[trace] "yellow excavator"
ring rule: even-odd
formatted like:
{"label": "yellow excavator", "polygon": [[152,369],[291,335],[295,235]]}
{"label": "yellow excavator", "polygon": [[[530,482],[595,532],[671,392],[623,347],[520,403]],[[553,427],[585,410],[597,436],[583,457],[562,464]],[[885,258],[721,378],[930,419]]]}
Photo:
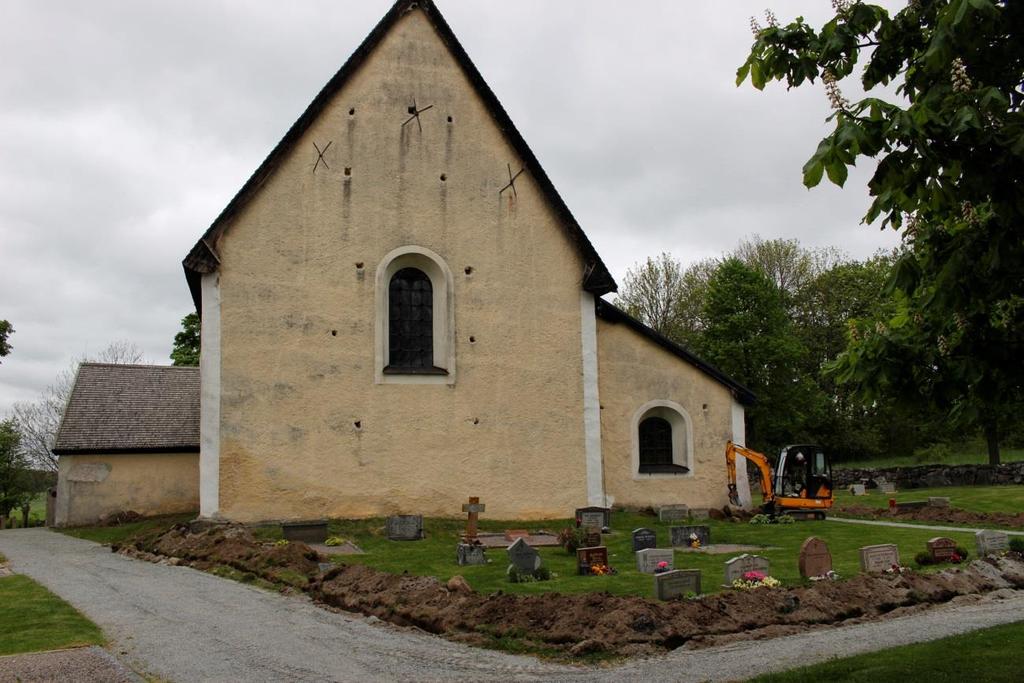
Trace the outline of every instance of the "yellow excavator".
{"label": "yellow excavator", "polygon": [[734,505],[739,505],[736,474],[736,459],[738,455],[754,463],[760,472],[760,482],[762,497],[762,509],[769,514],[787,514],[823,519],[833,504],[833,489],[829,457],[821,447],[806,444],[786,446],[782,449],[776,467],[773,468],[767,456],[729,441],[726,448],[729,500]]}

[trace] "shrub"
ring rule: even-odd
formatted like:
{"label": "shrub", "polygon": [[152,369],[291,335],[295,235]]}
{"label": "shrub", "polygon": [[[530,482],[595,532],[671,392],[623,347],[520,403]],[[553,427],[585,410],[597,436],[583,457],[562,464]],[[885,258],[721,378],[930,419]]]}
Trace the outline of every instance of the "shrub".
{"label": "shrub", "polygon": [[512,583],[528,583],[542,581],[546,581],[551,579],[551,572],[545,566],[531,572],[519,570],[515,565],[509,565],[506,573],[508,580]]}
{"label": "shrub", "polygon": [[558,540],[560,544],[569,554],[574,554],[578,548],[583,547],[586,540],[587,532],[584,528],[567,528],[561,530],[558,535]]}
{"label": "shrub", "polygon": [[924,552],[920,552],[915,555],[915,562],[920,566],[925,566],[933,564],[933,561],[930,553],[926,551]]}
{"label": "shrub", "polygon": [[1020,553],[1024,553],[1024,538],[1014,537],[1009,540],[1009,550]]}
{"label": "shrub", "polygon": [[969,551],[965,548],[961,546],[957,546],[955,549],[955,553],[960,557],[960,561],[962,562],[967,560],[969,555]]}

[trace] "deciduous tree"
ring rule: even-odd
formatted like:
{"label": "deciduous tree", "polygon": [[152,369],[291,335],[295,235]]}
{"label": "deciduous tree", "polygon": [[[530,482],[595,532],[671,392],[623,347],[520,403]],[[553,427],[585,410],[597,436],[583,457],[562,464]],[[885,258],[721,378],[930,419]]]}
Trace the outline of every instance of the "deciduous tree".
{"label": "deciduous tree", "polygon": [[200,355],[200,340],[201,322],[197,313],[191,312],[181,320],[182,328],[174,337],[174,345],[170,356],[175,366],[198,366]]}

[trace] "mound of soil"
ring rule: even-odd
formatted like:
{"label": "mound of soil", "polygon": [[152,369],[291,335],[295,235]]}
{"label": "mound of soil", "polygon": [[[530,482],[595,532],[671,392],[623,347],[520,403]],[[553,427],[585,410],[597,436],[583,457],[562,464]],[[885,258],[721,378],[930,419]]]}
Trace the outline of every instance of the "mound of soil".
{"label": "mound of soil", "polygon": [[847,515],[865,518],[894,520],[931,522],[984,527],[997,527],[1024,528],[1024,513],[989,513],[969,511],[957,508],[947,508],[935,506],[928,506],[917,508],[900,508],[894,513],[888,509],[854,505],[836,508],[836,512]]}
{"label": "mound of soil", "polygon": [[965,568],[951,568],[935,574],[861,575],[846,581],[819,582],[807,587],[784,589],[731,590],[693,600],[659,602],[635,596],[614,596],[607,593],[572,594],[548,593],[529,595],[496,593],[487,595],[474,592],[460,576],[444,583],[433,577],[391,574],[361,565],[340,565],[320,574],[318,553],[299,541],[285,544],[258,541],[244,526],[225,525],[194,533],[184,524],[167,531],[140,536],[116,550],[139,558],[209,569],[226,565],[242,573],[307,591],[313,598],[329,606],[373,616],[400,625],[413,626],[460,641],[488,645],[501,638],[513,638],[540,648],[560,650],[574,657],[595,651],[622,655],[651,654],[683,646],[702,647],[740,639],[760,639],[802,631],[823,624],[849,623],[922,608],[966,595],[976,595],[1000,589],[1024,587],[1024,557],[1016,553],[975,561]]}

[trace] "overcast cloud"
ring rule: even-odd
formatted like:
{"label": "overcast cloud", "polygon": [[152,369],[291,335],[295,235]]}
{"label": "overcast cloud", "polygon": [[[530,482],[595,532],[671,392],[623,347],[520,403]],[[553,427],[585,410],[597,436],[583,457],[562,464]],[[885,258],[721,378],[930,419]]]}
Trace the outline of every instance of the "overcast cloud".
{"label": "overcast cloud", "polygon": [[[72,359],[121,338],[138,344],[150,362],[167,363],[174,333],[192,304],[179,262],[314,96],[388,9],[390,0],[105,2],[6,0],[0,12],[0,317],[14,324],[13,353],[0,364],[0,416],[17,400],[33,400]],[[733,83],[751,41],[749,17],[762,11],[766,0],[625,2],[610,0],[485,2],[480,0],[436,0],[443,13],[619,282],[631,264],[666,250],[687,263],[731,249],[744,236],[796,238],[808,246],[837,246],[856,258],[896,244],[896,235],[858,224],[867,206],[867,167],[852,173],[845,190],[824,185],[810,192],[801,187],[801,167],[826,132],[827,100],[820,85],[788,92],[779,84],[762,93]],[[801,14],[815,25],[828,15],[831,5],[823,0],[772,0],[771,6],[783,22]]]}

